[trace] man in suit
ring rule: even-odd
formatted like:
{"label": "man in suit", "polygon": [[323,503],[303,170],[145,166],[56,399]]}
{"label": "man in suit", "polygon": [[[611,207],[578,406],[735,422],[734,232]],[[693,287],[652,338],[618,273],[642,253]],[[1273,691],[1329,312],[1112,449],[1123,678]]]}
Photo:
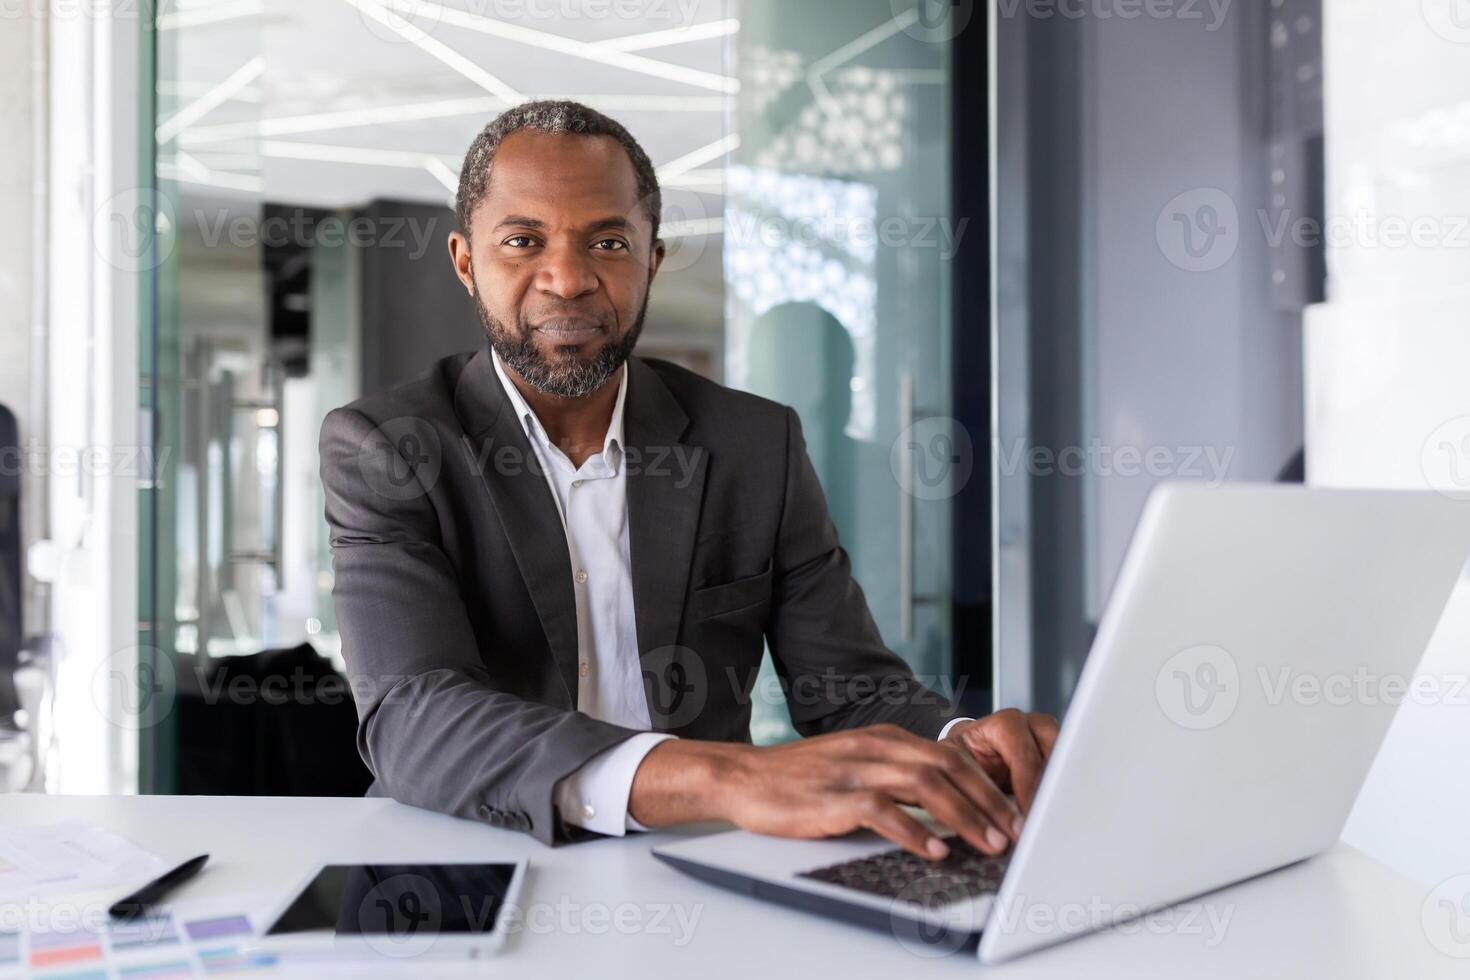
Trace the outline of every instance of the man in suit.
{"label": "man in suit", "polygon": [[[923,857],[944,857],[946,844],[899,805],[916,804],[978,848],[997,855],[1016,838],[1057,732],[1051,717],[1008,710],[982,719],[949,719],[950,707],[885,648],[830,521],[794,411],[720,386],[673,365],[632,356],[665,247],[659,239],[660,194],[650,159],[621,125],[579,104],[544,101],[513,108],[487,126],[466,154],[457,201],[460,228],[448,240],[455,271],[479,309],[489,345],[440,362],[423,378],[332,412],[321,429],[321,458],[335,570],[334,599],[359,716],[359,747],[382,792],[404,802],[532,833],[545,844],[713,818],[771,834],[813,838],[868,827]],[[749,745],[751,684],[768,642],[801,741],[770,748]]]}

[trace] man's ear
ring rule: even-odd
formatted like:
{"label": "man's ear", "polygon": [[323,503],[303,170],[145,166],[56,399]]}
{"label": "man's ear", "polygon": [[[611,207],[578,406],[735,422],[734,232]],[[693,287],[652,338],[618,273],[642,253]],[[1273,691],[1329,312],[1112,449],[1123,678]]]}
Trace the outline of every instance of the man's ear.
{"label": "man's ear", "polygon": [[654,241],[650,257],[649,280],[650,286],[656,276],[667,254],[665,242],[661,238]]}
{"label": "man's ear", "polygon": [[468,238],[460,231],[456,230],[449,234],[447,243],[450,256],[456,274],[471,296],[475,294],[475,286],[470,245]]}

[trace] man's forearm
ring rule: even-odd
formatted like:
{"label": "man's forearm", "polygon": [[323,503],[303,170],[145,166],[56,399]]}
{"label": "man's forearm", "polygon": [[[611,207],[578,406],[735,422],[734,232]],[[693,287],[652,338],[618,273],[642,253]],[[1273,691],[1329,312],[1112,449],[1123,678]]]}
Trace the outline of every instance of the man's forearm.
{"label": "man's forearm", "polygon": [[739,776],[754,749],[747,745],[681,739],[664,742],[653,748],[643,760],[634,778],[628,801],[628,814],[648,828],[673,826],[682,823],[730,819],[732,796],[739,784]]}

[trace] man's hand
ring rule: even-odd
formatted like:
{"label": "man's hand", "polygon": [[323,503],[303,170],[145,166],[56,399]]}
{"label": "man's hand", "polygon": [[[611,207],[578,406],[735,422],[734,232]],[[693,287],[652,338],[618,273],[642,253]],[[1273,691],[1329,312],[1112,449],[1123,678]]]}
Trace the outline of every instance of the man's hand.
{"label": "man's hand", "polygon": [[945,741],[964,747],[978,762],[997,786],[1014,795],[1022,813],[1029,813],[1046,763],[1049,759],[1058,734],[1058,722],[1053,716],[1039,713],[1024,713],[1015,709],[1007,709],[985,717],[956,724],[946,735]]}
{"label": "man's hand", "polygon": [[1021,831],[1021,813],[964,742],[927,740],[890,725],[879,725],[766,748],[682,740],[663,742],[648,753],[634,778],[628,812],[645,827],[721,818],[750,831],[788,837],[817,839],[869,828],[922,858],[942,859],[949,849],[931,830],[900,807],[904,804],[919,806],[983,853],[1001,855]]}

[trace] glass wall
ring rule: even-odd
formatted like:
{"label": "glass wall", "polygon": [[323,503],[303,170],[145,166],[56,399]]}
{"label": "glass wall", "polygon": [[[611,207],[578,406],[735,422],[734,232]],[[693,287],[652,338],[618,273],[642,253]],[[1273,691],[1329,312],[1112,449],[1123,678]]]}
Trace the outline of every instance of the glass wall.
{"label": "glass wall", "polygon": [[[157,169],[166,242],[157,274],[158,312],[148,337],[159,446],[170,447],[149,500],[153,523],[141,570],[154,595],[150,639],[183,676],[215,661],[303,644],[340,663],[315,444],[321,418],[332,408],[420,373],[434,358],[481,345],[478,319],[452,275],[445,248],[461,157],[479,128],[512,103],[544,96],[582,100],[627,124],[660,169],[670,255],[655,285],[640,354],[674,360],[712,378],[795,405],[842,537],[886,639],[933,682],[949,669],[947,492],[957,474],[909,451],[914,438],[948,440],[947,264],[958,242],[948,215],[947,50],[944,28],[890,0],[780,4],[772,0],[516,5],[513,13],[485,0],[383,4],[372,0],[267,0],[261,5],[203,0],[159,12]],[[780,696],[758,699],[757,738],[790,735]],[[166,750],[154,788],[169,788]]]}
{"label": "glass wall", "polygon": [[[887,0],[823,0],[803,4],[747,3],[743,7],[738,64],[742,90],[735,115],[739,140],[727,177],[725,248],[727,382],[794,407],[801,418],[808,450],[828,497],[829,510],[884,637],[933,686],[949,681],[949,498],[962,474],[950,467],[931,469],[926,440],[955,438],[950,428],[948,277],[957,240],[949,206],[948,38],[919,19],[918,7],[897,16]],[[758,740],[789,736],[785,714],[759,699],[754,734]],[[771,690],[773,672],[768,662],[759,690]]]}
{"label": "glass wall", "polygon": [[1311,0],[1279,0],[1270,4],[1239,4],[1197,17],[1178,4],[1129,19],[1097,10],[1070,17],[1034,17],[998,10],[995,39],[997,186],[997,325],[998,703],[1064,713],[1148,495],[1162,480],[1269,482],[1291,474],[1302,448],[1302,311],[1321,291],[1319,259],[1297,234],[1274,234],[1285,223],[1318,221],[1321,184],[1321,4]]}

